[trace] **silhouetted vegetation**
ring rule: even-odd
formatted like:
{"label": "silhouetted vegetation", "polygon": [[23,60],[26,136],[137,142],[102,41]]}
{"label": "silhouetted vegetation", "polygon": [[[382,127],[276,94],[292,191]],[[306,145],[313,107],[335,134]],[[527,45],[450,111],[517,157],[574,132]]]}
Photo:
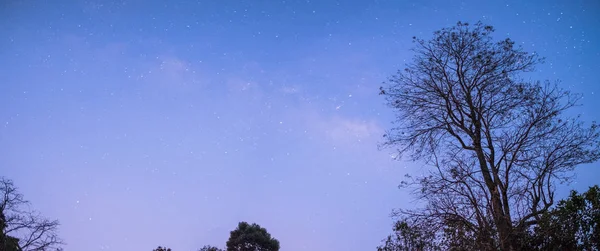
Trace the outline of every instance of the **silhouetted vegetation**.
{"label": "silhouetted vegetation", "polygon": [[[226,243],[227,251],[278,251],[280,248],[280,242],[271,236],[266,229],[255,223],[249,224],[246,222],[240,222],[237,227],[237,228],[230,232],[230,237]],[[206,245],[198,251],[224,251],[221,249],[210,245]],[[171,251],[171,249],[165,248],[159,246],[159,248],[152,251]]]}
{"label": "silhouetted vegetation", "polygon": [[[528,230],[521,232],[516,242],[517,250],[530,250],[534,251],[557,250],[600,250],[600,186],[590,187],[588,191],[580,194],[573,190],[567,199],[559,201],[555,207],[540,216],[536,226]],[[462,235],[466,233],[457,229],[455,225],[447,224],[445,231],[441,236],[429,231],[427,227],[422,228],[423,224],[410,225],[407,221],[398,221],[394,228],[394,234],[389,236],[383,245],[378,247],[378,251],[438,250],[449,250],[448,247],[452,247],[452,250],[478,250],[477,243],[459,242],[466,239]]]}
{"label": "silhouetted vegetation", "polygon": [[416,209],[399,209],[395,214],[399,219],[395,235],[390,236],[380,250],[521,250],[523,234],[544,227],[542,220],[555,203],[554,191],[556,183],[568,183],[576,166],[598,160],[600,156],[600,139],[596,122],[586,127],[577,117],[566,117],[565,112],[576,105],[580,97],[553,84],[521,81],[519,74],[532,71],[542,60],[537,54],[525,52],[510,39],[494,41],[492,35],[494,28],[480,23],[473,25],[459,22],[456,26],[436,31],[430,40],[415,38],[415,57],[405,70],[392,77],[380,91],[397,114],[397,126],[386,134],[384,146],[397,148],[401,157],[421,161],[431,168],[427,174],[419,177],[408,177],[401,187],[411,187],[416,197],[423,202],[423,207]]}
{"label": "silhouetted vegetation", "polygon": [[260,227],[258,224],[253,223],[251,225],[245,222],[240,222],[237,228],[230,233],[230,237],[226,244],[227,248],[227,251],[277,251],[280,249],[280,245],[279,241],[274,238],[272,238],[265,228]]}
{"label": "silhouetted vegetation", "polygon": [[559,202],[556,207],[540,216],[538,223],[534,229],[524,239],[524,248],[531,250],[600,250],[600,187],[597,185],[589,188],[586,192],[579,194],[573,190],[568,198]]}
{"label": "silhouetted vegetation", "polygon": [[205,246],[198,251],[222,251],[222,249],[212,246],[208,245],[206,246]]}
{"label": "silhouetted vegetation", "polygon": [[11,251],[30,251],[61,250],[62,242],[57,233],[59,222],[55,220],[48,220],[29,208],[29,203],[18,191],[11,180],[1,177],[0,178],[0,208],[0,250]]}

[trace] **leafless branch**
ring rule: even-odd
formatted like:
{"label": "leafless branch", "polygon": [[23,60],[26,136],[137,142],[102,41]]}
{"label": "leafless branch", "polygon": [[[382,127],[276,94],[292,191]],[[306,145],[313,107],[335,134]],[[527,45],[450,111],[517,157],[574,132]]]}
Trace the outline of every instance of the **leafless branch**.
{"label": "leafless branch", "polygon": [[6,246],[9,237],[18,239],[18,246],[24,251],[36,251],[59,250],[64,242],[57,236],[59,222],[50,220],[44,218],[36,212],[29,209],[29,202],[23,199],[23,195],[19,193],[12,181],[0,176],[0,194],[3,198],[0,202],[0,225],[1,229],[0,238],[0,246]]}

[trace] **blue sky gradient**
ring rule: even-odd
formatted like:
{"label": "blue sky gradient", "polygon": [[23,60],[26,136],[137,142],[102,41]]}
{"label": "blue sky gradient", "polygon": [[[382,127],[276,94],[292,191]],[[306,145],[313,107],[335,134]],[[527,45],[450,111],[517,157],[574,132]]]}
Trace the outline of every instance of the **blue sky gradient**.
{"label": "blue sky gradient", "polygon": [[[238,221],[257,222],[280,240],[283,251],[310,250],[373,250],[391,230],[390,212],[394,208],[415,205],[408,192],[396,189],[405,173],[419,173],[421,164],[392,161],[393,149],[377,150],[383,131],[390,128],[394,115],[378,94],[380,83],[411,59],[412,35],[427,38],[436,30],[453,25],[458,21],[481,22],[495,26],[497,39],[509,37],[529,51],[535,51],[546,58],[546,63],[524,78],[535,80],[562,80],[561,86],[584,95],[581,106],[571,111],[587,122],[600,118],[600,63],[600,2],[596,1],[317,1],[25,1],[6,0],[0,2],[0,122],[0,175],[12,179],[24,195],[46,216],[61,220],[60,234],[67,243],[66,250],[117,250],[148,251],[159,245],[171,247],[174,251],[195,250],[208,244],[222,247]],[[577,180],[568,187],[561,187],[560,194],[572,188],[582,190],[600,180],[598,163],[577,168]]]}

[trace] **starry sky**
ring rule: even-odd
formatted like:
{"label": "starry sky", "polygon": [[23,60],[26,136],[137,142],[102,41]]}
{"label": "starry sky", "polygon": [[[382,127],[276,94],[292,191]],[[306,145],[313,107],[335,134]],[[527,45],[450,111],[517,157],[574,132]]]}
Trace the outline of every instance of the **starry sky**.
{"label": "starry sky", "polygon": [[[600,2],[595,0],[491,1],[399,0],[321,1],[232,1],[141,1],[65,1],[1,0],[0,9],[0,175],[10,178],[38,211],[61,222],[60,234],[67,244],[65,250],[79,251],[112,250],[149,251],[159,245],[171,247],[174,251],[196,250],[206,244],[222,247],[239,221],[257,222],[281,242],[282,251],[319,250],[373,250],[391,230],[392,222],[389,216],[393,208],[414,206],[415,202],[408,193],[397,188],[404,174],[421,172],[421,164],[393,160],[393,149],[378,150],[384,131],[392,127],[393,111],[385,106],[383,98],[377,95],[380,83],[411,59],[412,36],[431,37],[432,32],[460,21],[485,23],[496,27],[496,38],[510,37],[525,48],[546,57],[546,62],[526,77],[535,80],[560,80],[563,87],[583,94],[582,105],[571,111],[587,122],[600,118],[600,67]],[[598,163],[578,167],[576,182],[558,191],[564,195],[568,189],[582,190],[600,180]]]}

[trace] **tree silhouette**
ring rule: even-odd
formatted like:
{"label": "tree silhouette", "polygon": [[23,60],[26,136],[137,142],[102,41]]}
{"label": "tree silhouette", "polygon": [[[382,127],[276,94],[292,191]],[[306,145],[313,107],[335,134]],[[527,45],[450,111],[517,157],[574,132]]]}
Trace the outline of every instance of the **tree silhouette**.
{"label": "tree silhouette", "polygon": [[23,195],[19,193],[12,181],[0,176],[0,247],[3,250],[19,250],[28,251],[59,250],[63,243],[57,235],[57,230],[59,225],[58,221],[54,221],[43,218],[36,212],[29,209],[29,202],[24,199]]}
{"label": "tree silhouette", "polygon": [[383,245],[377,248],[378,251],[402,251],[425,250],[442,250],[439,245],[435,240],[435,234],[427,230],[427,228],[421,228],[421,225],[411,225],[406,221],[397,221],[394,227],[394,234],[389,236],[385,241]]}
{"label": "tree silhouette", "polygon": [[529,250],[600,250],[600,187],[597,185],[589,188],[586,192],[579,194],[573,190],[568,198],[559,202],[556,207],[542,215],[537,226],[533,229],[534,231],[530,239],[526,239],[524,245]]}
{"label": "tree silhouette", "polygon": [[205,246],[198,251],[222,251],[222,249],[212,246],[208,245]]}
{"label": "tree silhouette", "polygon": [[595,162],[600,156],[600,139],[596,122],[587,127],[575,117],[568,117],[563,113],[577,104],[580,97],[547,82],[526,82],[519,79],[519,74],[531,71],[542,60],[535,54],[525,52],[510,39],[494,41],[491,35],[495,28],[479,23],[472,25],[460,22],[455,26],[436,31],[430,40],[415,38],[415,57],[405,70],[392,77],[380,91],[397,114],[396,126],[386,133],[384,147],[395,147],[402,157],[422,161],[432,169],[427,175],[406,180],[402,185],[414,188],[414,194],[424,202],[425,207],[415,210],[400,210],[396,213],[417,225],[422,224],[439,235],[463,237],[446,243],[476,243],[476,250],[514,250],[518,248],[519,234],[535,226],[540,216],[549,210],[554,203],[555,183],[569,182],[573,169],[579,164]]}
{"label": "tree silhouette", "polygon": [[278,251],[280,247],[279,241],[271,237],[267,230],[254,223],[251,225],[246,222],[240,222],[235,230],[230,232],[230,237],[226,244],[227,248],[227,251]]}

